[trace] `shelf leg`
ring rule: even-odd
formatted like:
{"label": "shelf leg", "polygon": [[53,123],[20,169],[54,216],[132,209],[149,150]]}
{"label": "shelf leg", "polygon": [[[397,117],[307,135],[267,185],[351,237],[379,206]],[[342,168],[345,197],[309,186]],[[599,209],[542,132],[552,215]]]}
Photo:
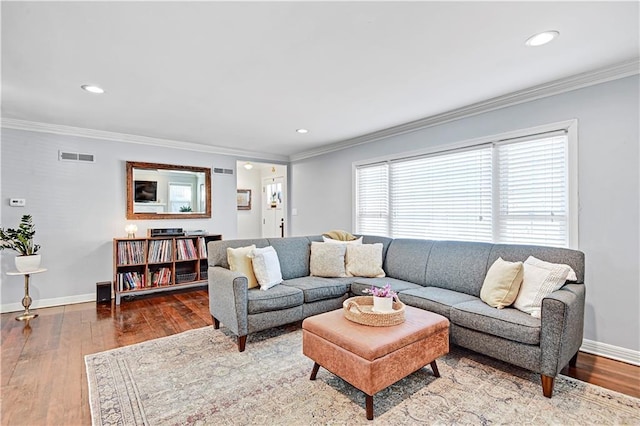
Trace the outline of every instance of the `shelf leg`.
{"label": "shelf leg", "polygon": [[25,273],[24,280],[24,289],[25,295],[22,300],[22,304],[25,309],[24,313],[15,318],[19,321],[24,321],[32,319],[38,317],[38,314],[32,313],[29,309],[32,303],[32,299],[29,294],[29,283],[30,275]]}

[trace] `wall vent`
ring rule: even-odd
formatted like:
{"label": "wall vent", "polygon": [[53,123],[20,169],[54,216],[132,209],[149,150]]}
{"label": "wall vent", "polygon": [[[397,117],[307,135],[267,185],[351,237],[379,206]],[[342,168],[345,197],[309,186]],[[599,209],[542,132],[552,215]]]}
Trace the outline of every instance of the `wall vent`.
{"label": "wall vent", "polygon": [[88,162],[95,162],[95,156],[92,154],[80,153],[68,152],[58,151],[58,155],[59,161],[65,161]]}
{"label": "wall vent", "polygon": [[233,169],[215,168],[214,167],[213,172],[216,174],[222,174],[233,175],[234,173]]}

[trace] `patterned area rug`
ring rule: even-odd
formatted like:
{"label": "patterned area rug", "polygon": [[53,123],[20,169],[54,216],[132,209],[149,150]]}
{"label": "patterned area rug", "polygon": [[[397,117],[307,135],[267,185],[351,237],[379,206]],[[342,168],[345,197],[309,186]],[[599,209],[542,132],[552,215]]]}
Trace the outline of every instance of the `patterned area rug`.
{"label": "patterned area rug", "polygon": [[365,395],[347,383],[321,368],[315,381],[308,380],[314,363],[301,353],[301,329],[295,325],[275,329],[249,336],[246,352],[239,353],[234,339],[221,330],[208,327],[109,351],[85,356],[93,425],[261,425],[272,424],[295,425],[344,424],[563,424],[640,424],[640,400],[562,376],[557,377],[553,399],[543,398],[539,377],[526,371],[456,347],[445,357],[438,360],[441,377],[435,379],[428,365],[374,396],[375,419],[372,423],[365,419]]}

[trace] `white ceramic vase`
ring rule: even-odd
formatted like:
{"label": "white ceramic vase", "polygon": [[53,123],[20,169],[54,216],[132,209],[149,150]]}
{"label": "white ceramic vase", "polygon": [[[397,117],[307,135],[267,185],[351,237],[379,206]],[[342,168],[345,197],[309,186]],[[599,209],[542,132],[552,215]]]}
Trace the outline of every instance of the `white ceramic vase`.
{"label": "white ceramic vase", "polygon": [[15,265],[17,270],[24,273],[34,271],[39,269],[41,261],[41,254],[34,254],[36,255],[20,256],[15,257]]}
{"label": "white ceramic vase", "polygon": [[373,311],[383,313],[389,312],[393,312],[393,297],[381,297],[373,296]]}

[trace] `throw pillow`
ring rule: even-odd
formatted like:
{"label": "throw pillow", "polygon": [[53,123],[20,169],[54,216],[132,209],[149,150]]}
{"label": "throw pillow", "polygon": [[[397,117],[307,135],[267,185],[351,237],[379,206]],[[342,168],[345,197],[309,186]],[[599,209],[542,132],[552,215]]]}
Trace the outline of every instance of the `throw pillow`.
{"label": "throw pillow", "polygon": [[524,270],[522,262],[511,262],[505,261],[499,257],[491,266],[487,273],[480,292],[480,298],[490,306],[501,309],[512,304],[517,297],[523,280]]}
{"label": "throw pillow", "polygon": [[567,267],[569,271],[566,280],[571,281],[577,281],[577,276],[575,272],[569,265],[563,264],[559,264],[547,262],[536,258],[532,256],[530,256],[531,261],[536,264],[539,265],[544,265],[544,267],[551,268],[555,266],[563,266]]}
{"label": "throw pillow", "polygon": [[259,286],[253,270],[252,259],[248,255],[256,248],[255,244],[250,246],[237,248],[227,248],[227,256],[230,270],[240,272],[246,276],[248,280],[248,288],[254,288]]}
{"label": "throw pillow", "polygon": [[266,290],[278,284],[280,284],[283,280],[279,261],[276,250],[271,246],[263,248],[254,248],[249,255],[252,259],[253,269],[257,280],[260,286],[261,290]]}
{"label": "throw pillow", "polygon": [[333,230],[323,234],[323,237],[326,237],[334,240],[345,241],[351,241],[356,239],[357,238],[350,233],[346,231],[342,230]]}
{"label": "throw pillow", "polygon": [[563,286],[571,269],[568,265],[547,263],[531,256],[524,263],[524,273],[523,282],[518,295],[514,303],[514,307],[537,318],[541,318],[541,310],[542,300],[550,294]]}
{"label": "throw pillow", "polygon": [[347,244],[331,244],[316,242],[311,242],[310,270],[310,275],[322,277],[345,277],[345,255]]}
{"label": "throw pillow", "polygon": [[383,247],[382,243],[377,243],[373,244],[348,244],[346,247],[346,270],[347,276],[370,277],[368,278],[381,277],[385,277],[385,273],[382,267],[382,251]]}
{"label": "throw pillow", "polygon": [[363,237],[360,237],[354,240],[348,241],[337,240],[330,238],[327,237],[323,235],[323,240],[325,243],[338,244],[346,245],[357,244],[362,244],[362,241]]}

